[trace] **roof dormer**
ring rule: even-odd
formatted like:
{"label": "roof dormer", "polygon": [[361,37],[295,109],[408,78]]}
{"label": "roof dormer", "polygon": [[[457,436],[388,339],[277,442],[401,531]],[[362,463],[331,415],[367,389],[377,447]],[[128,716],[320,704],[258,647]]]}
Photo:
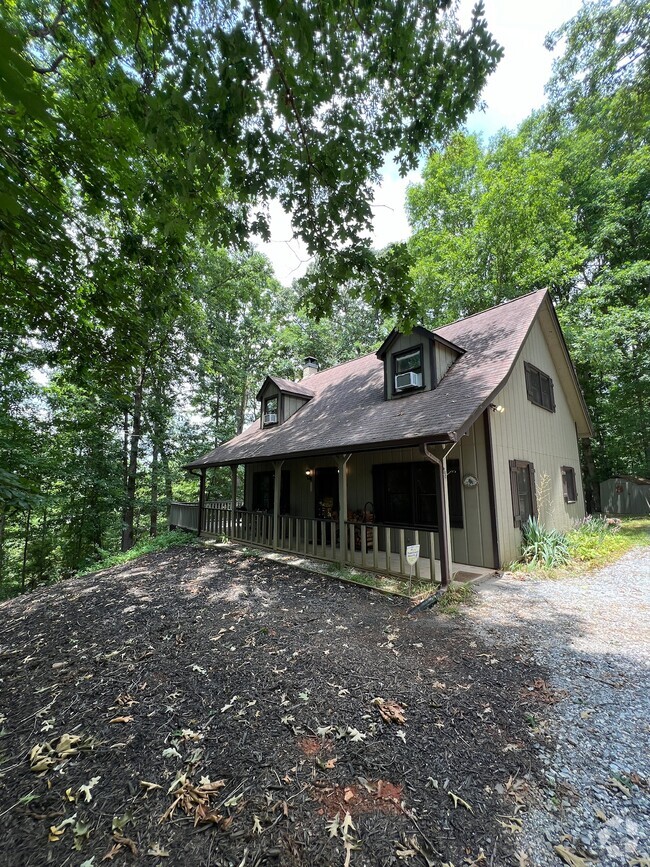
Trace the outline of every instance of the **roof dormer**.
{"label": "roof dormer", "polygon": [[393,329],[375,355],[384,362],[384,395],[387,400],[399,398],[416,392],[434,390],[454,361],[465,352],[461,347],[418,325],[409,333],[403,333]]}
{"label": "roof dormer", "polygon": [[257,400],[261,402],[261,408],[260,427],[265,428],[271,428],[283,423],[313,397],[313,391],[300,383],[295,383],[279,377],[267,376],[257,396]]}

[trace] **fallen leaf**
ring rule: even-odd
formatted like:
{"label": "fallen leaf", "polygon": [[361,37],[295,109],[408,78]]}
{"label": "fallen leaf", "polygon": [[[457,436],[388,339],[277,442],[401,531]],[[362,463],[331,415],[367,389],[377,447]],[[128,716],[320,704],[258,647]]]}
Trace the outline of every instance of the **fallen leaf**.
{"label": "fallen leaf", "polygon": [[113,836],[116,843],[124,847],[128,848],[133,856],[136,857],[138,856],[138,849],[136,843],[132,839],[115,832]]}
{"label": "fallen leaf", "polygon": [[140,780],[140,786],[144,788],[148,792],[157,789],[162,789],[162,786],[145,780]]}
{"label": "fallen leaf", "polygon": [[555,845],[553,848],[562,861],[571,867],[589,867],[588,862],[584,859],[568,849],[563,845]]}
{"label": "fallen leaf", "polygon": [[181,753],[174,747],[170,747],[163,750],[162,755],[165,758],[177,758],[182,759]]}
{"label": "fallen leaf", "polygon": [[406,742],[406,736],[405,732],[401,729],[397,731],[397,737],[401,738],[404,742],[405,744]]}
{"label": "fallen leaf", "polygon": [[464,800],[453,792],[449,790],[448,795],[454,800],[454,808],[457,808],[458,804],[459,804],[473,814],[473,810],[471,806]]}
{"label": "fallen leaf", "polygon": [[558,846],[553,846],[553,851],[570,867],[589,867],[589,865],[586,861],[574,852],[573,852],[565,846],[560,845]]}
{"label": "fallen leaf", "polygon": [[85,802],[89,803],[92,799],[91,789],[95,787],[102,777],[97,776],[92,778],[88,783],[83,785],[79,788],[77,793],[77,797],[83,796],[85,798]]}
{"label": "fallen leaf", "polygon": [[117,716],[108,721],[111,723],[118,723],[125,724],[129,723],[133,720],[133,716]]}
{"label": "fallen leaf", "polygon": [[388,723],[393,722],[400,725],[405,725],[404,709],[399,703],[393,700],[387,700],[377,697],[373,699],[372,704],[377,707],[382,718]]}
{"label": "fallen leaf", "polygon": [[147,855],[155,857],[169,857],[169,852],[162,848],[158,842],[152,844],[147,853]]}
{"label": "fallen leaf", "polygon": [[607,821],[607,817],[606,815],[600,808],[596,807],[595,809],[594,807],[594,813],[597,819],[602,822],[606,822]]}
{"label": "fallen leaf", "polygon": [[254,815],[253,834],[263,834],[263,829],[261,825],[259,817],[256,815]]}
{"label": "fallen leaf", "polygon": [[91,823],[85,824],[77,821],[73,827],[74,843],[74,849],[80,852],[84,841],[88,836],[91,829]]}
{"label": "fallen leaf", "polygon": [[337,837],[339,832],[340,826],[340,822],[338,812],[333,819],[326,825],[330,837]]}
{"label": "fallen leaf", "polygon": [[348,727],[346,732],[348,736],[352,742],[359,742],[365,740],[367,736],[366,734],[361,732],[357,729],[353,727]]}
{"label": "fallen leaf", "polygon": [[626,786],[618,779],[615,777],[610,777],[605,785],[620,792],[629,798],[631,795],[630,789]]}
{"label": "fallen leaf", "polygon": [[[128,824],[133,821],[133,815],[127,811],[122,817],[114,816],[112,820],[112,825],[111,827],[112,831],[122,832],[126,826]],[[160,786],[156,786],[156,788],[160,788]]]}

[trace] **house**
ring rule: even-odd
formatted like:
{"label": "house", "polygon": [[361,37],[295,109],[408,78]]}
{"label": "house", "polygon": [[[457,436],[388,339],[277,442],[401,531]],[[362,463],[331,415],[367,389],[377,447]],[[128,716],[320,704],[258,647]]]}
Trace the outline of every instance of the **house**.
{"label": "house", "polygon": [[[186,466],[201,478],[198,518],[184,525],[266,547],[359,566],[385,574],[408,575],[405,546],[419,543],[421,553],[415,567],[417,577],[447,582],[453,574],[497,569],[519,557],[522,523],[535,514],[547,525],[564,531],[585,514],[577,440],[593,435],[590,420],[550,297],[543,289],[432,331],[417,326],[409,335],[393,330],[378,351],[318,372],[315,359],[308,359],[300,383],[268,375],[258,394],[260,417],[237,436]],[[204,503],[206,470],[227,466],[232,469],[232,502],[229,509]],[[238,491],[238,466],[244,465],[243,491]],[[182,509],[175,511],[170,523],[183,525]]]}
{"label": "house", "polygon": [[621,475],[600,483],[600,499],[602,509],[605,513],[619,515],[650,515],[650,479],[629,475]]}

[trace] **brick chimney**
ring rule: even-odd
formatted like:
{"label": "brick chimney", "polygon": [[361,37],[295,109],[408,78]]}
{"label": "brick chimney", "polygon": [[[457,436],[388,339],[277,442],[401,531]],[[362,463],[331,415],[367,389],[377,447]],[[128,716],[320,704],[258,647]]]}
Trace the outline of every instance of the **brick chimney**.
{"label": "brick chimney", "polygon": [[319,367],[316,359],[312,357],[306,357],[304,360],[302,380],[303,380],[314,374],[318,372]]}

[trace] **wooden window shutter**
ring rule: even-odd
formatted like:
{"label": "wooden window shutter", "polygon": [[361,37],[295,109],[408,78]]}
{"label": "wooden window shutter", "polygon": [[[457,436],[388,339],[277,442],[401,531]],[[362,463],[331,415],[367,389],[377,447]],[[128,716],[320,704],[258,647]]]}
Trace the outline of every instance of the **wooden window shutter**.
{"label": "wooden window shutter", "polygon": [[509,461],[510,474],[511,496],[513,512],[514,526],[519,528],[521,525],[521,516],[520,511],[518,489],[517,466],[516,461]]}
{"label": "wooden window shutter", "polygon": [[538,517],[537,500],[536,494],[535,479],[535,471],[533,463],[529,463],[528,468],[530,480],[531,506],[532,511],[532,515],[535,519]]}

